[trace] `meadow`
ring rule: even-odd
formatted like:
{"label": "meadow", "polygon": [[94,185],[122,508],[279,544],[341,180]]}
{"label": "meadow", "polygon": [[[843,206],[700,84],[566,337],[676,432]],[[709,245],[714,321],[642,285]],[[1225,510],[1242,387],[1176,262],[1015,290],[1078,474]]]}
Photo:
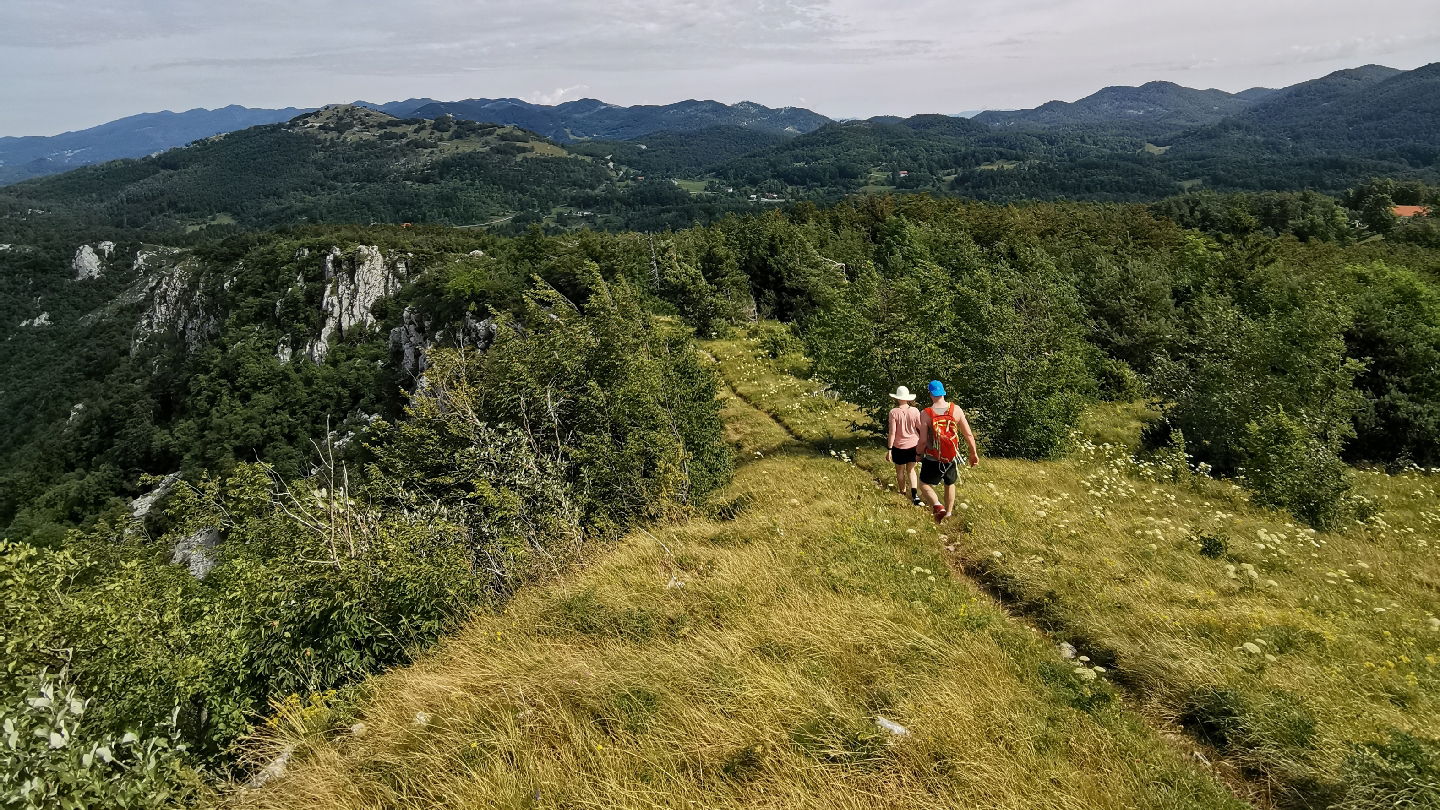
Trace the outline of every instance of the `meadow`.
{"label": "meadow", "polygon": [[[353,693],[283,706],[251,749],[258,764],[284,757],[288,767],[260,789],[238,789],[229,804],[247,808],[499,807],[1128,808],[1236,808],[1245,806],[1182,739],[1158,731],[1126,703],[1099,663],[1065,658],[1050,638],[1015,620],[969,579],[950,569],[932,523],[919,510],[903,508],[847,455],[795,440],[789,427],[748,404],[758,380],[735,379],[743,394],[722,390],[726,435],[743,463],[705,516],[636,531],[571,574],[522,590],[501,613],[481,615],[411,666],[373,679]],[[722,367],[733,363],[732,346],[709,344]],[[805,384],[777,374],[775,391],[802,390]]]}
{"label": "meadow", "polygon": [[[1327,533],[1304,527],[1286,513],[1255,507],[1241,486],[1204,475],[1176,457],[1137,457],[1138,433],[1148,410],[1141,404],[1101,404],[1086,415],[1065,458],[1039,462],[988,458],[964,476],[955,517],[942,528],[955,561],[1016,612],[1100,662],[1158,724],[1184,727],[1194,738],[1213,747],[1257,781],[1266,801],[1295,806],[1428,806],[1440,801],[1440,754],[1431,741],[1440,731],[1440,569],[1436,538],[1440,517],[1440,471],[1412,468],[1397,474],[1362,469],[1356,479],[1369,516]],[[710,345],[728,382],[809,441],[823,437],[882,481],[890,477],[880,437],[858,438],[852,427],[863,420],[858,410],[827,395],[822,385],[786,373],[804,365],[803,357],[769,358],[759,342],[740,339]]]}

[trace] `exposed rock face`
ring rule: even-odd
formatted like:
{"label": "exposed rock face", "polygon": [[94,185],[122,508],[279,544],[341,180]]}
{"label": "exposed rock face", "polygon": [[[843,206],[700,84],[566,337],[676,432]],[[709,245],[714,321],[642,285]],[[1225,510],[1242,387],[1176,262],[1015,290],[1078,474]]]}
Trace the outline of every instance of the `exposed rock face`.
{"label": "exposed rock face", "polygon": [[20,322],[20,327],[44,327],[52,324],[48,311],[41,313],[33,318]]}
{"label": "exposed rock face", "polygon": [[100,257],[91,245],[85,244],[78,248],[72,260],[72,270],[76,281],[96,278],[101,274],[102,268]]}
{"label": "exposed rock face", "polygon": [[322,362],[328,352],[330,340],[336,337],[343,338],[349,330],[374,324],[371,307],[380,299],[397,291],[407,270],[404,260],[396,261],[393,273],[378,247],[361,245],[349,256],[336,247],[325,257],[325,277],[328,284],[321,307],[327,318],[318,338],[309,344],[305,353],[315,362]]}
{"label": "exposed rock face", "polygon": [[449,330],[443,330],[437,336],[437,340],[458,348],[487,349],[493,344],[497,330],[494,318],[477,319],[468,311],[461,322],[453,328],[453,333]]}
{"label": "exposed rock face", "polygon": [[390,348],[392,360],[413,380],[418,380],[429,365],[427,353],[430,348],[437,345],[459,348],[485,350],[495,341],[496,325],[493,318],[477,319],[471,313],[467,313],[462,321],[452,327],[435,331],[432,335],[430,321],[412,307],[406,307],[402,317],[402,325],[392,330],[390,334]]}
{"label": "exposed rock face", "polygon": [[203,581],[215,564],[215,550],[220,540],[220,530],[216,528],[208,528],[196,532],[180,540],[175,547],[170,564],[184,565],[196,579]]}
{"label": "exposed rock face", "polygon": [[133,346],[137,349],[152,337],[164,333],[173,333],[183,340],[188,351],[194,351],[217,330],[215,317],[206,311],[201,296],[192,290],[193,266],[190,262],[182,262],[154,276],[146,285],[145,295],[151,303],[137,325]]}
{"label": "exposed rock face", "polygon": [[413,307],[407,306],[403,312],[402,325],[391,330],[390,337],[390,349],[392,357],[403,371],[412,378],[418,378],[428,366],[426,351],[427,345],[428,320],[424,318]]}
{"label": "exposed rock face", "polygon": [[130,505],[132,517],[137,520],[142,520],[148,516],[158,501],[169,493],[179,481],[181,473],[177,472],[166,475],[154,489],[132,500]]}
{"label": "exposed rock face", "polygon": [[150,269],[157,259],[166,259],[172,257],[179,252],[176,248],[164,247],[146,247],[137,251],[132,267],[132,271],[141,272]]}

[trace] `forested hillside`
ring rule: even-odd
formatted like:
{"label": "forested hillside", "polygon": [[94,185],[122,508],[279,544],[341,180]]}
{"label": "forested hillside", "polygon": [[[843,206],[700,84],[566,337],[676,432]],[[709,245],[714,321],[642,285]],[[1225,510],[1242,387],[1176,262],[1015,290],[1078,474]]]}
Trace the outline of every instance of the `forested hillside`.
{"label": "forested hillside", "polygon": [[176,147],[218,134],[288,120],[309,110],[295,108],[259,109],[231,105],[217,110],[195,109],[179,113],[165,112],[130,116],[86,129],[49,136],[0,137],[0,185],[62,172],[81,166],[123,158],[135,158]]}

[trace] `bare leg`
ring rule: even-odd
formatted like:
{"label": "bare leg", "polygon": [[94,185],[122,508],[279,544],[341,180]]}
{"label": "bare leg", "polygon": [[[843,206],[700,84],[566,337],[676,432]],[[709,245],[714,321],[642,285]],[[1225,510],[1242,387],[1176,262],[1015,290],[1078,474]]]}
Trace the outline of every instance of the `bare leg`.
{"label": "bare leg", "polygon": [[947,516],[954,513],[957,486],[952,484],[946,486],[945,490],[946,494],[946,508]]}
{"label": "bare leg", "polygon": [[908,465],[908,477],[911,491],[918,489],[918,464],[912,463]]}
{"label": "bare leg", "polygon": [[932,508],[939,503],[939,498],[933,488],[929,484],[920,483],[919,490],[925,503]]}
{"label": "bare leg", "polygon": [[905,487],[905,481],[906,477],[905,472],[908,465],[902,464],[895,464],[896,480],[896,491],[903,496],[908,497],[908,493]]}

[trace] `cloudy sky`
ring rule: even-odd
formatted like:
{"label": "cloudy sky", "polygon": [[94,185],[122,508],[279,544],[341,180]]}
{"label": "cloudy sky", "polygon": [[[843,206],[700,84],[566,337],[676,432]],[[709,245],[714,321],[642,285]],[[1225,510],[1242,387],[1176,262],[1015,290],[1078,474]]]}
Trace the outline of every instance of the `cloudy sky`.
{"label": "cloudy sky", "polygon": [[0,12],[0,134],[52,134],[139,112],[232,104],[263,107],[312,106],[341,101],[516,96],[546,103],[588,96],[620,104],[665,103],[690,97],[804,106],[835,117],[1029,107],[1053,98],[1072,100],[1107,85],[1165,79],[1192,86],[1237,90],[1256,85],[1279,86],[1372,61],[1405,69],[1440,60],[1440,4],[1435,0],[1389,0],[1375,4],[1341,0],[956,0],[527,0],[239,0],[227,3],[169,0],[2,0]]}

